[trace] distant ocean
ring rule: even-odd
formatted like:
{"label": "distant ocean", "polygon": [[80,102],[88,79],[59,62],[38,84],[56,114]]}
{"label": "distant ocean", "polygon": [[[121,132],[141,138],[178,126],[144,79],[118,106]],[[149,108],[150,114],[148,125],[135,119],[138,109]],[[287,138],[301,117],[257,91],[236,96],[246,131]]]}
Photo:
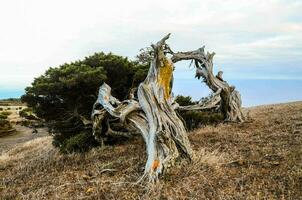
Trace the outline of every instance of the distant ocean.
{"label": "distant ocean", "polygon": [[[302,80],[264,80],[227,80],[230,84],[235,86],[237,90],[241,93],[242,101],[244,107],[256,106],[257,105],[269,104],[286,102],[297,101],[302,101]],[[182,80],[175,80],[174,85],[174,93],[175,95],[179,94],[192,96],[194,100],[198,100],[202,97],[206,96],[211,92],[206,85],[200,81],[196,79],[184,79]]]}
{"label": "distant ocean", "polygon": [[[243,106],[247,107],[265,104],[269,104],[286,102],[297,101],[302,100],[302,80],[228,80],[230,84],[234,85],[240,91],[242,98]],[[202,97],[206,96],[211,92],[206,85],[200,81],[196,79],[175,79],[173,89],[174,95],[180,94],[188,96],[192,96],[194,100],[198,100]],[[0,99],[9,98],[17,98],[24,94],[24,88],[0,88]]]}
{"label": "distant ocean", "polygon": [[15,88],[11,87],[13,88],[6,87],[4,88],[0,86],[0,99],[13,98],[18,98],[22,96],[25,92],[23,88]]}

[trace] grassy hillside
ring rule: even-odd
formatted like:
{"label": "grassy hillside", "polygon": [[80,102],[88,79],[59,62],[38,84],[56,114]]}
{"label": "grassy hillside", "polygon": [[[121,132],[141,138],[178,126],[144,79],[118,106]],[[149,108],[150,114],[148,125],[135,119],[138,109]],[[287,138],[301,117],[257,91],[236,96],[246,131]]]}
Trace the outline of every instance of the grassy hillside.
{"label": "grassy hillside", "polygon": [[220,124],[216,126],[208,126],[190,133],[190,140],[196,153],[195,162],[191,164],[183,163],[173,169],[157,184],[151,189],[135,183],[143,172],[143,168],[146,160],[144,143],[140,137],[127,143],[95,149],[85,154],[60,155],[51,145],[51,137],[43,137],[23,143],[4,153],[0,157],[0,199],[140,199],[256,199],[302,199],[302,102],[254,107],[246,110],[250,117],[250,121],[240,124]]}

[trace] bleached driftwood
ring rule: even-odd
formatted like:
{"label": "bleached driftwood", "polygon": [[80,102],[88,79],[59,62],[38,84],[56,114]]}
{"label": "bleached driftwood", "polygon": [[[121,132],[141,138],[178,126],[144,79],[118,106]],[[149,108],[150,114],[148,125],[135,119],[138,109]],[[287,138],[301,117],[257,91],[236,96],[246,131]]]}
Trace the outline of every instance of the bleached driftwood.
{"label": "bleached driftwood", "polygon": [[[182,159],[186,158],[189,162],[192,158],[193,154],[186,132],[186,130],[182,121],[174,110],[175,106],[171,95],[173,78],[173,62],[165,54],[167,47],[165,41],[169,38],[170,33],[161,40],[151,47],[154,52],[148,74],[145,80],[139,86],[137,92],[138,100],[132,99],[121,102],[115,98],[111,96],[111,88],[105,83],[100,87],[99,94],[92,113],[93,127],[93,133],[101,142],[104,135],[109,134],[108,121],[108,115],[112,116],[120,120],[128,130],[139,130],[146,144],[147,158],[144,174],[141,179],[153,182],[157,180],[159,176],[172,166],[176,164],[176,160],[180,158]],[[103,108],[97,109],[99,103]]]}
{"label": "bleached driftwood", "polygon": [[[199,80],[202,76],[204,82],[208,85],[207,86],[215,93],[213,100],[212,98],[213,103],[218,101],[219,96],[221,100],[220,104],[221,110],[224,116],[226,121],[240,122],[244,121],[244,116],[241,109],[241,97],[240,93],[236,90],[234,86],[230,86],[227,82],[223,80],[222,75],[222,71],[219,71],[216,77],[213,73],[213,58],[215,53],[204,52],[204,47],[201,48],[195,51],[179,52],[175,53],[171,51],[172,56],[171,60],[175,63],[179,61],[186,60],[193,60],[195,64],[196,70],[196,76]],[[199,105],[195,105],[195,111],[198,107],[201,108],[204,106]]]}

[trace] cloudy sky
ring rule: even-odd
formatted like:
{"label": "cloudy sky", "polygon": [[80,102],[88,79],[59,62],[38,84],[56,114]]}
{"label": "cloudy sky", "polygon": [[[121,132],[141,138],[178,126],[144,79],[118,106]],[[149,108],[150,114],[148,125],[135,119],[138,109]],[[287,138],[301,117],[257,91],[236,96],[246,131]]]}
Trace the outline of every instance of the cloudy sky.
{"label": "cloudy sky", "polygon": [[[173,0],[129,0],[125,1],[109,0],[42,0],[11,0],[9,1],[0,1],[0,87],[24,87],[30,84],[33,78],[41,74],[48,68],[79,59],[99,51],[111,52],[132,58],[138,53],[140,48],[147,46],[159,39],[169,31],[173,34],[168,42],[175,51],[182,50],[193,50],[205,45],[207,50],[216,52],[215,63],[215,69],[224,71],[225,78],[234,79],[302,79],[302,1],[298,0],[188,0],[181,1]],[[192,78],[193,70],[188,68],[188,63],[177,63],[176,79],[187,79]]]}

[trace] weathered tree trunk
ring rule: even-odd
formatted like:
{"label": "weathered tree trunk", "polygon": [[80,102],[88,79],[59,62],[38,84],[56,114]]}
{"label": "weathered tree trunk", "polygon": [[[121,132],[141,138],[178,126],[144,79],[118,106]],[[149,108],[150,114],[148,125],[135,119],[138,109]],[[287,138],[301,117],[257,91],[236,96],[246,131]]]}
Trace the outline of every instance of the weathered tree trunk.
{"label": "weathered tree trunk", "polygon": [[[186,158],[191,161],[193,154],[186,132],[183,122],[179,118],[174,109],[173,100],[171,96],[173,77],[173,63],[170,59],[166,57],[164,52],[167,47],[165,41],[169,38],[169,34],[156,44],[152,46],[154,52],[154,56],[147,76],[144,82],[139,85],[137,93],[138,101],[132,99],[121,102],[111,96],[111,88],[105,83],[100,87],[98,100],[95,103],[92,115],[93,125],[93,133],[101,142],[104,135],[109,134],[107,130],[109,125],[104,126],[104,121],[108,115],[115,117],[121,120],[129,130],[138,129],[141,133],[146,144],[147,154],[147,161],[145,167],[145,171],[142,180],[153,182],[169,168],[175,164],[178,158]],[[96,108],[98,104],[102,105],[103,109],[98,111]],[[103,127],[107,127],[105,131]]]}
{"label": "weathered tree trunk", "polygon": [[[244,121],[244,116],[241,109],[241,98],[240,93],[236,90],[234,86],[230,86],[227,82],[223,80],[222,75],[222,71],[218,72],[218,74],[214,77],[213,70],[213,58],[215,53],[210,54],[208,51],[206,55],[203,47],[199,49],[194,51],[182,52],[175,53],[171,51],[172,56],[171,60],[175,63],[182,60],[194,60],[196,69],[196,76],[198,79],[202,76],[203,80],[211,90],[215,93],[214,97],[216,98],[219,93],[221,100],[220,105],[221,109],[226,121],[240,122]],[[213,98],[213,102],[215,101]],[[201,108],[204,106],[200,106]]]}
{"label": "weathered tree trunk", "polygon": [[[151,63],[147,77],[139,86],[137,90],[137,100],[134,94],[130,95],[130,99],[121,102],[111,95],[111,88],[105,83],[99,88],[99,95],[97,100],[93,107],[92,117],[93,125],[93,135],[102,143],[107,136],[117,135],[128,136],[138,130],[143,137],[146,144],[147,158],[144,174],[141,179],[153,182],[157,180],[159,176],[176,163],[177,158],[187,158],[188,161],[192,160],[193,154],[186,132],[183,122],[179,118],[174,109],[185,110],[196,110],[211,109],[220,107],[227,121],[243,121],[244,119],[241,109],[241,100],[239,92],[232,86],[222,79],[222,71],[215,76],[213,74],[213,59],[214,53],[204,53],[204,47],[195,51],[173,53],[165,41],[169,38],[170,34],[152,46],[152,52],[147,55],[152,57]],[[205,102],[190,106],[179,106],[173,99],[171,95],[173,79],[173,63],[177,62],[183,60],[194,60],[196,68],[196,78],[202,77],[204,82],[209,86],[214,93],[211,99]],[[118,119],[129,132],[125,132],[115,131],[111,129],[109,121],[113,118]],[[166,57],[166,53],[172,54],[172,59]]]}

